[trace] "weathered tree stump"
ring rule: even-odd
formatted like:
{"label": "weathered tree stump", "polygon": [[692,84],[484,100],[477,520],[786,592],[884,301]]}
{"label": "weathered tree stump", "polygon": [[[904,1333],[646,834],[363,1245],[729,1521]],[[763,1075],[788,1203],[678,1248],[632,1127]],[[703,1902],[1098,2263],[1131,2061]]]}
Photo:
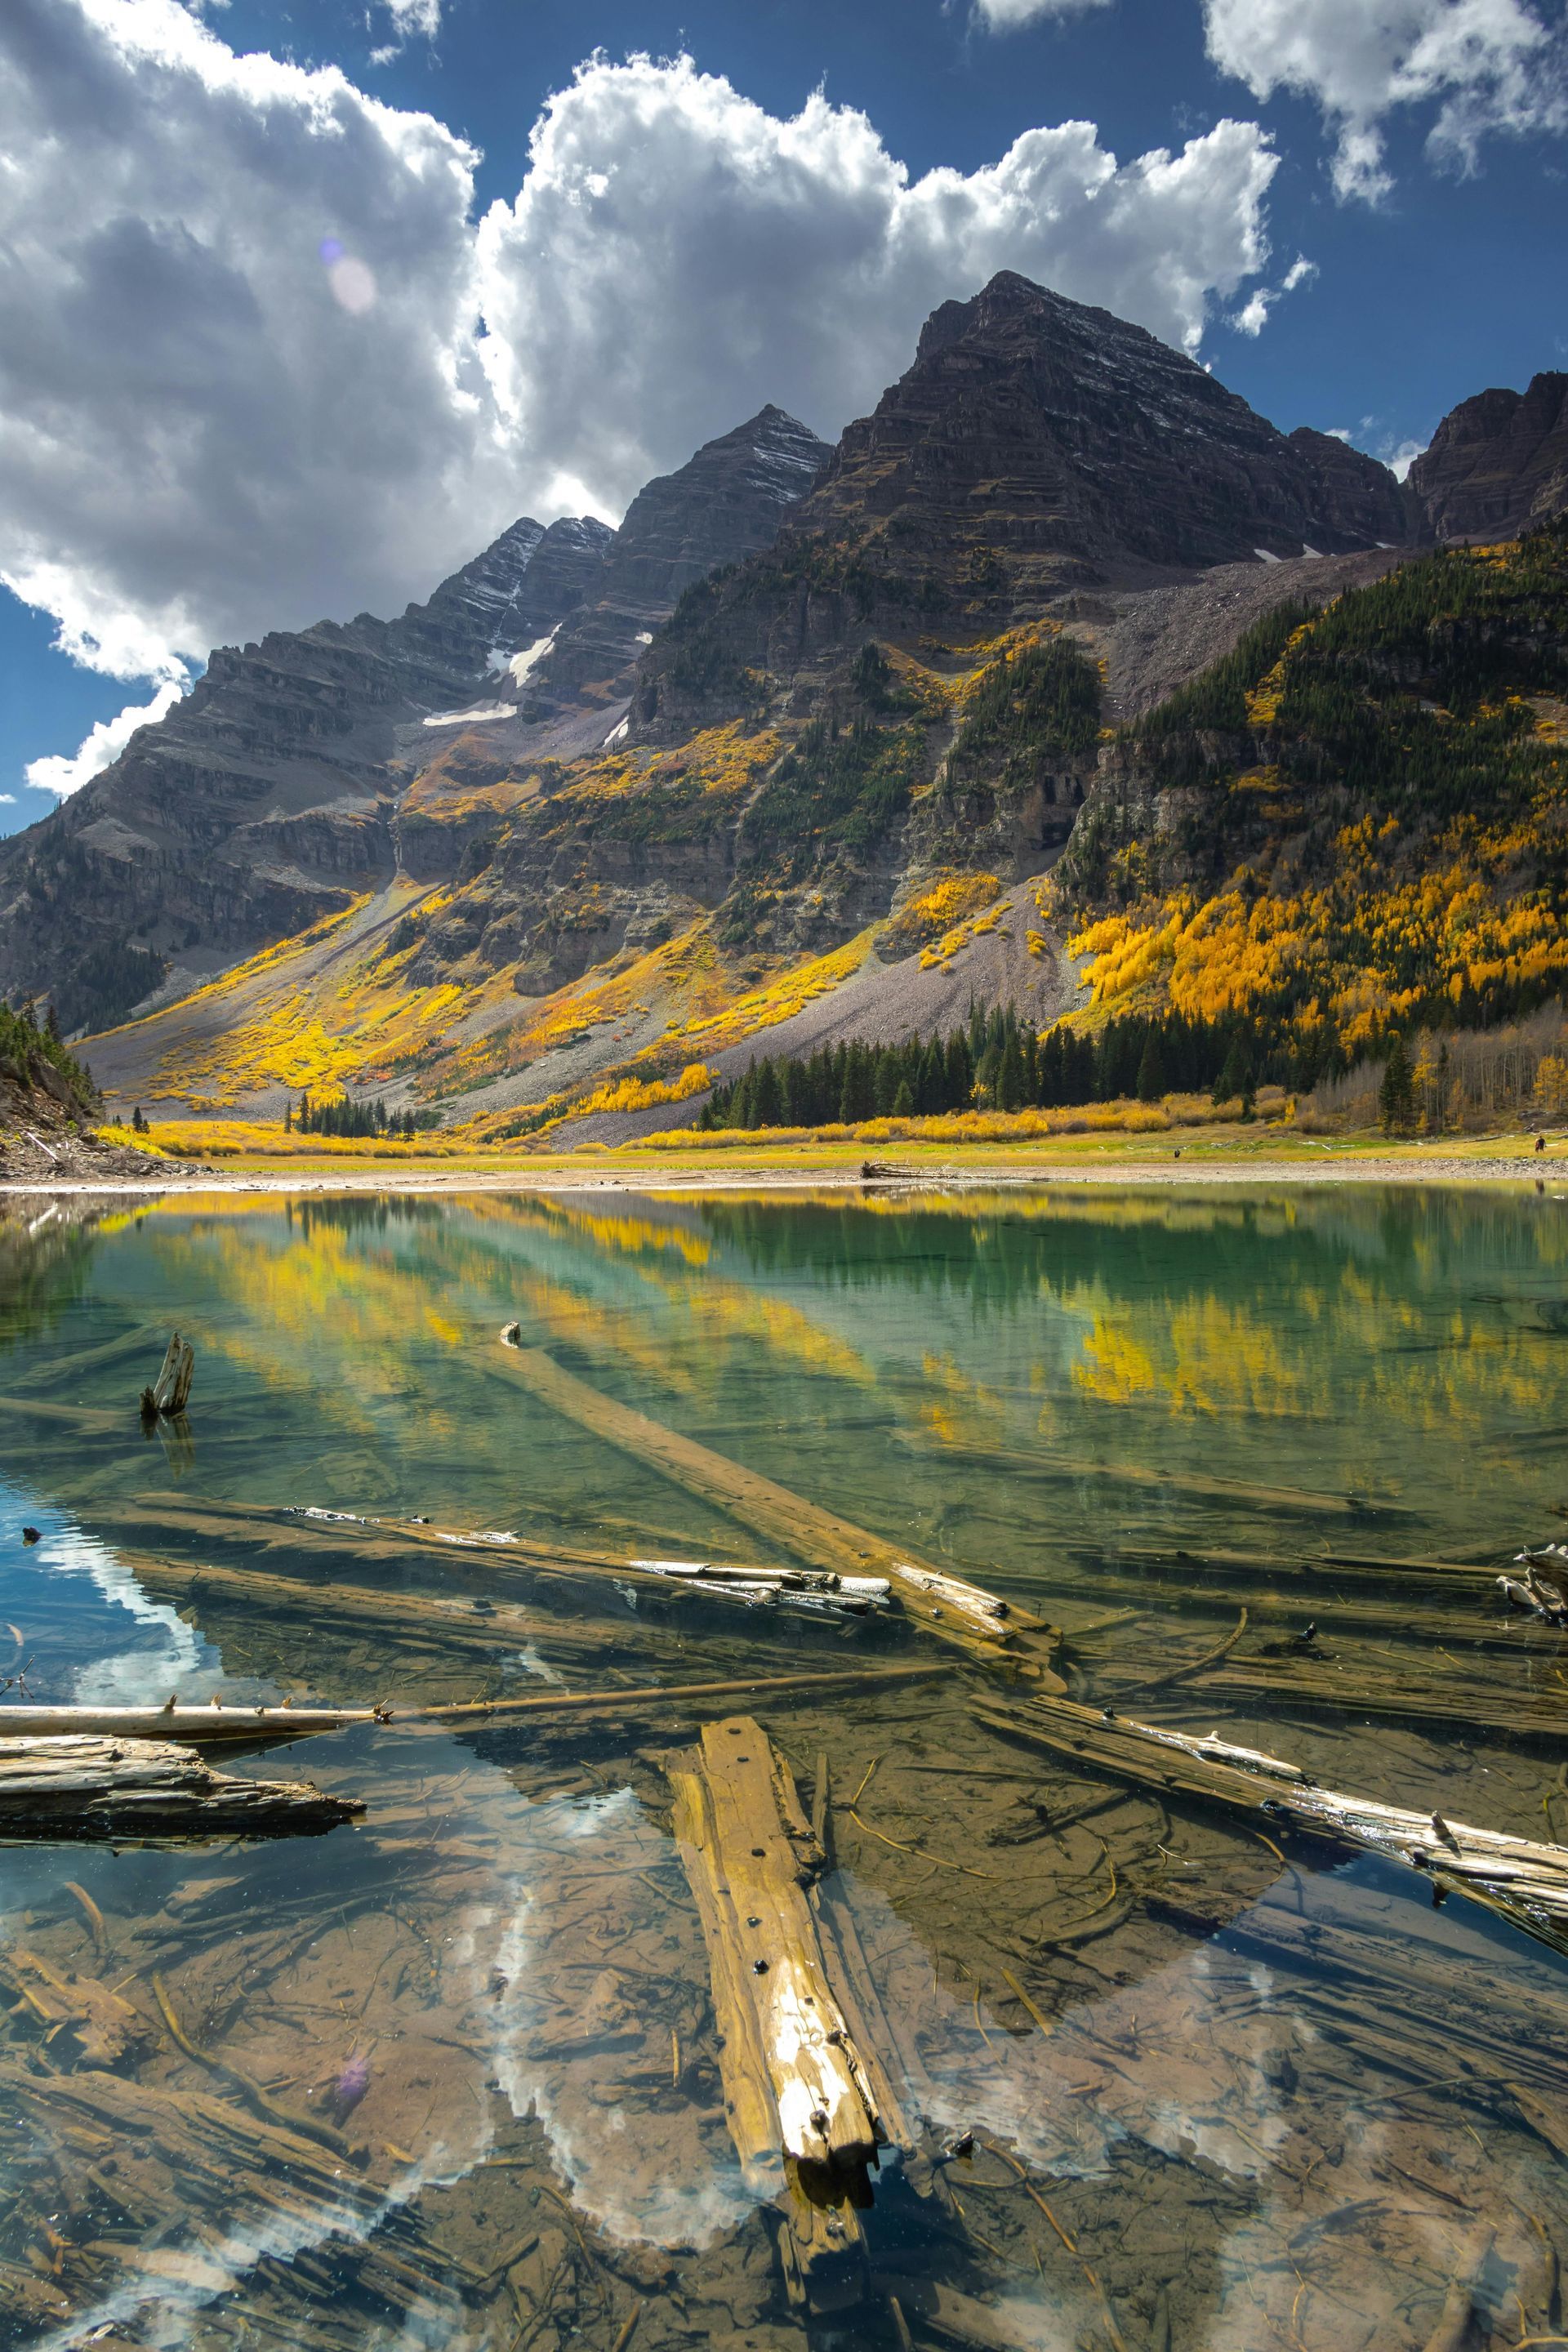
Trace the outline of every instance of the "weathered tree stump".
{"label": "weathered tree stump", "polygon": [[172,1334],[156,1382],[142,1391],[141,1408],[143,1418],[150,1421],[178,1416],[185,1411],[194,1375],[194,1349],[176,1331]]}

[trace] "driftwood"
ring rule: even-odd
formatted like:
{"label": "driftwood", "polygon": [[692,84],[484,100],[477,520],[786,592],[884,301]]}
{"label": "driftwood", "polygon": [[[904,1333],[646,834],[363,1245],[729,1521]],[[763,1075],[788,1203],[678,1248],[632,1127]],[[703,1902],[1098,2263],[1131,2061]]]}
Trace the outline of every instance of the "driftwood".
{"label": "driftwood", "polygon": [[7,1706],[0,1709],[0,1736],[6,1739],[87,1735],[143,1742],[170,1740],[254,1744],[302,1738],[386,1717],[373,1707],[335,1708],[295,1706],[288,1699],[276,1705],[183,1705],[172,1700],[160,1706],[110,1708],[92,1706]]}
{"label": "driftwood", "polygon": [[[25,1748],[43,1736],[93,1735],[146,1745],[173,1735],[208,1745],[236,1741],[255,1745],[330,1732],[363,1724],[463,1723],[497,1717],[526,1719],[649,1709],[749,1693],[812,1696],[817,1692],[929,1679],[951,1671],[944,1663],[868,1666],[810,1675],[778,1675],[706,1682],[560,1692],[529,1697],[484,1699],[424,1706],[332,1708],[294,1706],[289,1700],[268,1706],[219,1705],[111,1709],[21,1706],[0,1708],[0,1735],[15,1728],[32,1737],[8,1743]],[[266,1784],[237,1782],[242,1789]]]}
{"label": "driftwood", "polygon": [[[388,1560],[411,1549],[443,1558],[455,1549],[497,1557],[551,1582],[571,1586],[597,1581],[658,1593],[674,1606],[682,1593],[752,1608],[775,1608],[805,1614],[858,1617],[883,1613],[890,1601],[889,1580],[796,1569],[626,1556],[542,1542],[504,1529],[461,1530],[308,1506],[262,1507],[229,1503],[216,1508],[159,1496],[141,1497],[116,1512],[116,1527],[151,1528],[227,1541],[265,1541],[268,1547],[305,1550],[314,1561],[327,1549]],[[199,1571],[169,1570],[194,1578]]]}
{"label": "driftwood", "polygon": [[1460,1893],[1500,1913],[1552,1948],[1568,1953],[1568,1849],[1322,1789],[1300,1768],[1285,1760],[1208,1736],[1203,1739],[1055,1698],[1042,1698],[1014,1713],[982,1703],[976,1711],[992,1728],[1064,1756],[1079,1769],[1216,1803],[1265,1819],[1278,1828],[1368,1850],[1422,1871],[1441,1893]]}
{"label": "driftwood", "polygon": [[864,2291],[864,2252],[855,2207],[866,2200],[865,2172],[891,2137],[880,2112],[878,2084],[831,1985],[806,1888],[825,1860],[801,1805],[789,1768],[755,1720],[742,1717],[704,1726],[699,1748],[671,1759],[666,1767],[675,1791],[674,1830],[707,1940],[728,2122],[745,2179],[758,2194],[781,2196],[789,2239],[784,2277],[795,2299],[825,2311],[858,2300]]}
{"label": "driftwood", "polygon": [[1300,1663],[1256,1659],[1205,1671],[1194,1679],[1193,1702],[1205,1705],[1211,1698],[1251,1704],[1261,1698],[1289,1711],[1343,1714],[1389,1721],[1439,1725],[1452,1730],[1479,1729],[1496,1732],[1510,1742],[1568,1751],[1568,1712],[1537,1704],[1531,1707],[1511,1699],[1504,1687],[1494,1683],[1484,1694],[1473,1688],[1414,1684],[1393,1673],[1375,1679],[1369,1667],[1357,1668],[1354,1680],[1339,1669],[1312,1664],[1304,1654]]}
{"label": "driftwood", "polygon": [[177,1330],[171,1337],[156,1382],[142,1391],[141,1410],[144,1419],[173,1418],[185,1412],[194,1374],[194,1350],[189,1342],[183,1340]]}
{"label": "driftwood", "polygon": [[374,1629],[393,1638],[403,1633],[448,1651],[473,1648],[490,1653],[545,1638],[588,1655],[604,1651],[604,1631],[585,1630],[576,1620],[526,1612],[513,1604],[354,1584],[325,1584],[258,1570],[189,1564],[131,1553],[126,1556],[143,1589],[178,1592],[193,1612],[208,1598],[265,1608],[270,1604],[304,1612],[313,1623],[325,1622],[363,1633]]}
{"label": "driftwood", "polygon": [[496,1717],[527,1720],[590,1713],[642,1712],[668,1706],[685,1706],[731,1696],[766,1694],[780,1701],[797,1696],[808,1701],[826,1690],[907,1684],[950,1672],[942,1663],[908,1665],[868,1666],[812,1675],[784,1675],[681,1685],[672,1685],[458,1703],[398,1711],[395,1719],[401,1723],[422,1721],[459,1724]]}
{"label": "driftwood", "polygon": [[847,1576],[823,1570],[750,1570],[707,1562],[636,1557],[626,1564],[633,1570],[665,1580],[700,1587],[710,1597],[738,1601],[751,1606],[774,1606],[816,1614],[861,1615],[888,1608],[891,1588],[887,1578]]}
{"label": "driftwood", "polygon": [[268,1835],[328,1829],[363,1811],[360,1801],[321,1792],[310,1784],[257,1780],[216,1773],[188,1747],[151,1739],[121,1740],[81,1734],[74,1737],[0,1738],[0,1834],[7,1838],[160,1837],[209,1833]]}
{"label": "driftwood", "polygon": [[842,1576],[887,1578],[906,1613],[939,1637],[987,1663],[1013,1663],[1048,1690],[1066,1689],[1052,1663],[1059,1637],[1028,1611],[910,1558],[904,1549],[620,1403],[564,1370],[545,1351],[506,1342],[493,1360],[554,1411],[761,1534],[775,1546],[820,1570]]}
{"label": "driftwood", "polygon": [[[1250,1503],[1263,1510],[1321,1517],[1360,1517],[1377,1513],[1410,1517],[1410,1507],[1397,1502],[1157,1468],[1127,1463],[1103,1464],[974,1444],[944,1446],[942,1458],[986,1467],[1006,1476],[1041,1482],[1078,1484],[1088,1478],[1231,1504]],[[905,1439],[907,1451],[924,1453],[917,1442]]]}
{"label": "driftwood", "polygon": [[1500,1574],[1496,1580],[1498,1589],[1510,1606],[1523,1608],[1546,1622],[1558,1626],[1568,1625],[1568,1547],[1555,1544],[1517,1554],[1514,1565],[1521,1571],[1517,1578]]}

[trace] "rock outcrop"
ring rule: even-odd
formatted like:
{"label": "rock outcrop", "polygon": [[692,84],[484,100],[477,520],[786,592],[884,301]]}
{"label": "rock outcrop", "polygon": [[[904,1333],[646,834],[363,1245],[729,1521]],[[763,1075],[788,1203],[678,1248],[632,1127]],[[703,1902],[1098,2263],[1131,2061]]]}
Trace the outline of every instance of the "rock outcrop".
{"label": "rock outcrop", "polygon": [[746,423],[700,448],[684,467],[647,484],[633,501],[581,606],[520,682],[518,698],[525,715],[543,717],[591,701],[605,707],[626,699],[641,652],[670,614],[683,591],[718,568],[740,562],[773,545],[784,515],[810,488],[832,453],[829,446],[777,406],[769,405]]}
{"label": "rock outcrop", "polygon": [[1427,541],[1510,539],[1568,510],[1568,372],[1537,373],[1525,393],[1491,388],[1459,404],[1441,423],[1427,450],[1412,465],[1407,481],[1417,536]]}

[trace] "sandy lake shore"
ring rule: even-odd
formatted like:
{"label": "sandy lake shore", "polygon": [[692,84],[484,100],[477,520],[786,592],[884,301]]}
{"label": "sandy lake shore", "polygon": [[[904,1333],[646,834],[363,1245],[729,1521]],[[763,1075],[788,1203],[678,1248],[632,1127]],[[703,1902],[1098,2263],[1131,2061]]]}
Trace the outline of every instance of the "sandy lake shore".
{"label": "sandy lake shore", "polygon": [[1539,1157],[1523,1141],[1510,1150],[1442,1151],[1418,1146],[1379,1150],[1351,1145],[1280,1152],[1186,1150],[995,1156],[979,1150],[943,1157],[914,1154],[882,1160],[756,1151],[717,1165],[648,1154],[609,1168],[601,1158],[460,1165],[401,1161],[292,1166],[268,1162],[216,1169],[149,1165],[147,1171],[0,1181],[0,1200],[76,1197],[142,1199],[182,1195],[362,1193],[474,1194],[594,1192],[617,1194],[936,1191],[958,1193],[1085,1186],[1122,1187],[1499,1184],[1532,1187],[1568,1199],[1568,1151],[1562,1143]]}

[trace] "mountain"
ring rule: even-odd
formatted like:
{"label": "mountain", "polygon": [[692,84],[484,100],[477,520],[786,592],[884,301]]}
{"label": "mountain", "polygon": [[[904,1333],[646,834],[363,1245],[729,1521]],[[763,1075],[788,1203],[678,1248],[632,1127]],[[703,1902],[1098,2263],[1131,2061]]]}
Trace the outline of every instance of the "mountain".
{"label": "mountain", "polygon": [[1523,394],[1506,389],[1490,389],[1461,404],[1444,419],[1426,451],[1411,466],[1408,487],[1417,512],[1419,535],[1429,541],[1511,539],[1568,509],[1568,373],[1537,373]]}
{"label": "mountain", "polygon": [[[592,519],[517,522],[474,561],[392,623],[366,614],[214,652],[200,684],[161,724],[141,730],[120,760],[39,825],[0,848],[0,995],[48,991],[67,1028],[106,1024],[160,985],[177,993],[265,942],[305,929],[405,871],[434,877],[460,860],[468,835],[467,763],[481,727],[511,754],[525,741],[576,750],[603,737],[602,717],[648,638],[691,580],[770,543],[784,509],[811,482],[827,449],[794,419],[771,407],[640,492],[618,533]],[[563,721],[540,734],[511,722]]]}
{"label": "mountain", "polygon": [[925,324],[912,366],[867,418],[848,426],[821,487],[792,514],[784,547],[816,533],[905,572],[917,541],[921,571],[946,594],[973,583],[1016,599],[1076,583],[1129,580],[1268,555],[1338,551],[1405,535],[1398,490],[1386,468],[1321,434],[1281,435],[1203,368],[1139,328],[1003,271],[973,300],[945,302]]}
{"label": "mountain", "polygon": [[593,520],[542,525],[523,518],[421,604],[389,623],[367,614],[213,652],[203,678],[161,723],[137,731],[121,758],[40,824],[0,845],[0,995],[47,990],[66,1029],[106,1023],[157,986],[172,963],[198,979],[260,943],[304,929],[396,868],[397,729],[481,690],[493,649],[543,635],[587,594],[610,532]]}
{"label": "mountain", "polygon": [[1319,611],[1290,602],[1252,625],[1230,653],[1108,743],[1055,882],[1056,905],[1096,1005],[1108,1012],[1171,1009],[1194,1021],[1243,1021],[1281,1082],[1301,1087],[1421,1026],[1492,1027],[1568,989],[1568,517],[1504,547],[1455,548],[1419,557]]}
{"label": "mountain", "polygon": [[[607,1073],[659,1116],[661,1088],[689,1063],[729,1071],[768,1039],[901,1034],[961,1017],[970,990],[1049,1015],[1081,1003],[1075,938],[1108,921],[1160,938],[1189,900],[1264,905],[1331,889],[1368,817],[1411,827],[1413,876],[1455,852],[1450,835],[1384,803],[1405,742],[1415,775],[1456,756],[1485,811],[1542,776],[1493,740],[1440,659],[1444,593],[1463,601],[1484,573],[1467,557],[1407,558],[1449,513],[1333,436],[1279,432],[1193,362],[1126,323],[1008,274],[932,315],[910,370],[831,451],[770,408],[641,493],[615,539],[586,548],[561,593],[472,616],[468,669],[401,705],[389,748],[311,739],[313,824],[341,792],[325,842],[375,847],[334,875],[318,853],[318,920],[235,964],[220,891],[195,950],[231,968],[167,1009],[91,1044],[93,1069],[121,1097],[279,1110],[287,1087],[343,1084],[526,1129],[546,1097],[584,1097]],[[1288,747],[1268,719],[1275,667],[1304,677],[1348,611],[1367,615],[1365,643],[1331,654]],[[1531,509],[1562,498],[1529,420],[1487,464]],[[1488,669],[1516,733],[1551,682]],[[1171,780],[1157,746],[1186,725],[1193,774]],[[93,822],[110,827],[134,795],[110,771]],[[59,944],[25,962],[27,985],[73,969]],[[1340,1047],[1355,1035],[1350,999],[1319,1013]],[[1358,681],[1351,716],[1325,717],[1337,677]],[[307,706],[319,730],[335,722],[341,680]],[[1367,797],[1358,763],[1372,735],[1384,782]],[[0,855],[0,901],[36,865]],[[510,594],[506,557],[466,594]],[[243,867],[247,920],[267,884],[260,861]],[[1408,642],[1398,635],[1417,573],[1423,616]],[[1544,871],[1540,832],[1510,887]],[[1190,717],[1203,679],[1225,724]],[[1491,611],[1470,628],[1478,646],[1505,626]],[[181,871],[224,874],[224,850]]]}
{"label": "mountain", "polygon": [[626,700],[640,654],[686,589],[719,567],[743,560],[772,545],[786,511],[805,494],[832,453],[828,446],[781,409],[771,404],[731,432],[705,445],[677,472],[650,480],[634,499],[605,555],[595,591],[556,634],[547,652],[527,674],[520,699],[529,716],[545,716],[589,700],[605,708]]}

